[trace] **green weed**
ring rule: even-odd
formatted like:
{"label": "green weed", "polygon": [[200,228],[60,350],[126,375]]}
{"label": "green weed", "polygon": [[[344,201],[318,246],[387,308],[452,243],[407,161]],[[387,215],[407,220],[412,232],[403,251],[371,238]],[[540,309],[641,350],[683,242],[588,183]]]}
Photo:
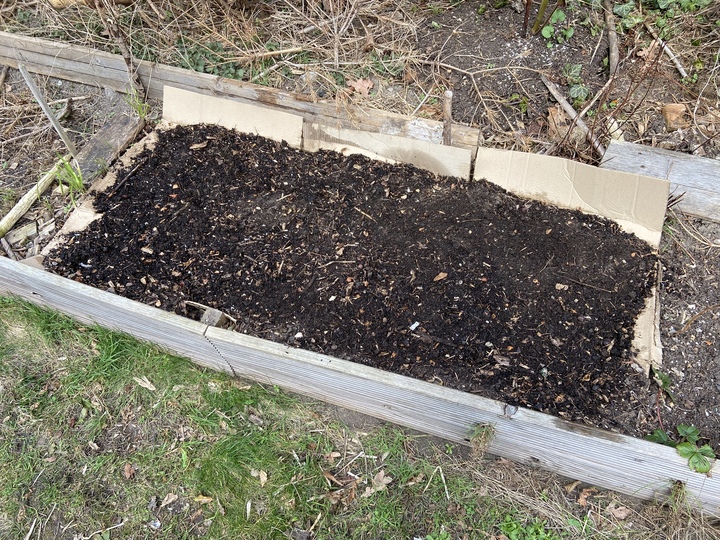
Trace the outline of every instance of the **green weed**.
{"label": "green weed", "polygon": [[56,176],[61,191],[66,189],[70,202],[65,210],[68,211],[75,207],[77,197],[86,191],[81,171],[68,159],[58,156],[60,161]]}

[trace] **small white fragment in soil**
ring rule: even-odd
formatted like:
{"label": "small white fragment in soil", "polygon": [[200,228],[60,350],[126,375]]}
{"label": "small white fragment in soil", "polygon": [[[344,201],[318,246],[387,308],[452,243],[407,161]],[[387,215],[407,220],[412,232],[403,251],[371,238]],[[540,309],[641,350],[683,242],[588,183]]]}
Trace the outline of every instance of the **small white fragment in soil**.
{"label": "small white fragment in soil", "polygon": [[337,298],[335,297],[337,296],[333,295],[329,297],[329,301],[331,302],[335,300]]}
{"label": "small white fragment in soil", "polygon": [[560,283],[556,283],[555,285],[555,289],[558,290],[568,290],[569,288],[569,286],[565,284]]}
{"label": "small white fragment in soil", "polygon": [[160,528],[161,526],[161,522],[157,519],[153,519],[155,520],[151,520],[148,524],[149,527],[156,530]]}
{"label": "small white fragment in soil", "polygon": [[299,339],[303,338],[303,336],[302,332],[297,332],[294,337],[295,339]]}
{"label": "small white fragment in soil", "polygon": [[411,323],[410,327],[409,327],[411,331],[413,331],[417,329],[419,327],[420,323],[416,321],[412,325]]}

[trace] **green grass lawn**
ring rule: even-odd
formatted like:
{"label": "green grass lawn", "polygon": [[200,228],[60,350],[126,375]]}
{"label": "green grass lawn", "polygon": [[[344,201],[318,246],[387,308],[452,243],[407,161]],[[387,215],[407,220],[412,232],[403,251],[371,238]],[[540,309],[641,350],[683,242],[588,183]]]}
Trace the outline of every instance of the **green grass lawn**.
{"label": "green grass lawn", "polygon": [[340,421],[335,408],[288,395],[277,388],[259,385],[201,368],[122,334],[80,325],[60,314],[2,297],[0,311],[0,539],[218,538],[246,539],[437,539],[682,538],[712,538],[716,531],[677,505],[666,508],[627,501],[610,492],[594,492],[584,505],[578,503],[583,485],[568,492],[558,478],[375,421],[358,430]]}

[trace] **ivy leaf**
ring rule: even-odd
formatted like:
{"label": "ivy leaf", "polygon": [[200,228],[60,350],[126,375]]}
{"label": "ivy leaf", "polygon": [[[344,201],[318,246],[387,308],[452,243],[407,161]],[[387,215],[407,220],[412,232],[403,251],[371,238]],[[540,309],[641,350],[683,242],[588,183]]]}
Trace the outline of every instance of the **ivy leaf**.
{"label": "ivy leaf", "polygon": [[614,14],[620,17],[625,17],[631,13],[635,8],[635,4],[634,0],[630,0],[630,1],[624,4],[618,4],[614,6],[613,10]]}

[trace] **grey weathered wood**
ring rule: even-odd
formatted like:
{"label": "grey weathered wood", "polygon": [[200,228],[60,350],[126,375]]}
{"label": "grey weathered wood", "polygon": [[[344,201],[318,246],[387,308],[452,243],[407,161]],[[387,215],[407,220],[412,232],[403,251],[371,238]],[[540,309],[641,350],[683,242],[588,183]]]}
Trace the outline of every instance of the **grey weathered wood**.
{"label": "grey weathered wood", "polygon": [[0,257],[0,294],[14,294],[38,304],[56,309],[87,323],[96,323],[158,344],[173,352],[190,358],[202,365],[238,374],[263,383],[275,384],[292,391],[342,406],[462,444],[468,444],[473,427],[479,424],[493,424],[495,434],[488,449],[491,453],[624,493],[645,498],[668,497],[672,481],[684,482],[692,503],[712,514],[720,515],[720,476],[716,462],[712,478],[691,471],[673,449],[641,440],[575,424],[530,410],[521,409],[507,417],[503,403],[345,361],[221,329],[213,328]]}
{"label": "grey weathered wood", "polygon": [[669,180],[671,185],[671,195],[685,194],[678,205],[684,212],[720,222],[720,161],[662,149],[643,146],[631,143],[612,140],[600,164],[601,168],[640,174]]}
{"label": "grey weathered wood", "polygon": [[77,160],[84,183],[90,183],[105,172],[108,168],[127,147],[133,142],[145,125],[144,119],[134,116],[118,115],[102,127],[78,153]]}
{"label": "grey weathered wood", "polygon": [[[163,87],[167,85],[271,108],[300,115],[306,120],[335,127],[350,128],[401,136],[442,144],[443,122],[405,116],[374,109],[368,109],[348,104],[339,105],[334,102],[314,102],[308,97],[258,85],[178,68],[143,61],[138,63],[138,72],[150,98],[162,99]],[[0,62],[15,67],[21,61],[31,71],[87,84],[98,84],[119,91],[129,91],[129,84],[126,67],[121,56],[74,45],[0,32]],[[458,124],[452,124],[452,145],[473,150],[477,145],[479,130]]]}
{"label": "grey weathered wood", "polygon": [[25,264],[0,257],[0,294],[17,296],[39,305],[49,307],[62,312],[86,324],[95,324],[131,335],[139,339],[157,344],[180,355],[191,358],[200,365],[229,373],[230,369],[204,335],[206,325],[97,289],[61,277]]}

